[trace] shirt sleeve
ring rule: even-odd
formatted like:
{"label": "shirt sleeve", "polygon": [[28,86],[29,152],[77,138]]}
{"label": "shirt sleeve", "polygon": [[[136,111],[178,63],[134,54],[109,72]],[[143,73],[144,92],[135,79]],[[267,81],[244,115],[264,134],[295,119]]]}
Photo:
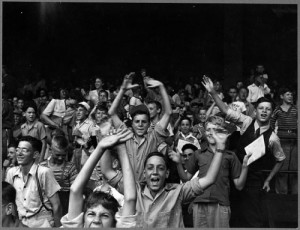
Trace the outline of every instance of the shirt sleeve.
{"label": "shirt sleeve", "polygon": [[69,176],[70,184],[72,185],[76,178],[78,174],[77,170],[74,164],[72,162],[72,165],[69,172]]}
{"label": "shirt sleeve", "polygon": [[163,142],[170,134],[168,130],[166,129],[167,130],[163,130],[163,129],[159,123],[156,125],[155,126],[153,131],[152,132],[154,133],[156,140],[157,138],[158,144],[159,144]]}
{"label": "shirt sleeve", "polygon": [[133,215],[126,216],[122,216],[122,209],[121,209],[115,214],[115,218],[117,222],[116,225],[117,228],[132,228],[136,227],[137,213]]}
{"label": "shirt sleeve", "polygon": [[272,133],[269,140],[269,146],[272,152],[274,157],[275,157],[276,161],[283,161],[286,157],[281,146],[279,137],[273,132]]}
{"label": "shirt sleeve", "polygon": [[[52,197],[55,193],[61,189],[60,185],[59,185],[54,176],[53,172],[49,168],[43,167],[43,171],[41,170],[42,171],[41,180],[40,182],[43,189],[45,193],[45,194],[48,198]],[[40,167],[39,170],[41,169]]]}
{"label": "shirt sleeve", "polygon": [[56,102],[56,100],[54,99],[52,99],[44,110],[43,113],[44,114],[48,116],[49,116],[53,113]]}
{"label": "shirt sleeve", "polygon": [[234,179],[239,178],[241,173],[242,167],[242,166],[235,153],[232,152],[231,155],[232,156],[231,161],[231,167],[230,172],[231,172],[230,174],[232,179]]}
{"label": "shirt sleeve", "polygon": [[6,174],[5,181],[11,184],[12,186],[13,184],[13,176],[15,171],[15,167],[10,168],[8,169]]}
{"label": "shirt sleeve", "polygon": [[275,130],[275,125],[276,121],[278,118],[278,112],[279,112],[278,108],[276,108],[273,113],[270,120],[270,125],[273,130]]}
{"label": "shirt sleeve", "polygon": [[199,178],[197,177],[183,184],[182,191],[181,189],[182,195],[182,202],[184,203],[188,202],[192,200],[196,197],[202,194],[203,192],[203,190],[199,182]]}
{"label": "shirt sleeve", "polygon": [[39,132],[39,136],[40,140],[42,140],[46,138],[47,136],[45,126],[44,127],[43,123],[39,123],[38,126]]}
{"label": "shirt sleeve", "polygon": [[80,215],[71,220],[68,219],[68,214],[64,215],[61,219],[61,223],[63,228],[83,228],[84,226],[84,215],[83,211]]}
{"label": "shirt sleeve", "polygon": [[252,118],[239,112],[233,110],[229,108],[227,112],[226,119],[232,122],[236,125],[241,129],[241,134],[243,134],[249,126],[253,120]]}

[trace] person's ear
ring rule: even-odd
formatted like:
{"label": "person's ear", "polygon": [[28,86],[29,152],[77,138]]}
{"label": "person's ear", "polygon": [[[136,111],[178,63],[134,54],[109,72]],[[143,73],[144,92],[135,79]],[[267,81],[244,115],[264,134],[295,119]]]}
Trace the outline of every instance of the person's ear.
{"label": "person's ear", "polygon": [[116,159],[114,159],[112,163],[112,168],[115,169],[119,166],[119,161]]}
{"label": "person's ear", "polygon": [[12,215],[13,213],[14,207],[13,202],[12,204],[11,202],[7,204],[5,208],[5,213],[8,217],[8,215]]}
{"label": "person's ear", "polygon": [[169,172],[170,173],[169,169],[167,169],[166,174],[166,178],[170,177],[169,176]]}
{"label": "person's ear", "polygon": [[283,101],[284,96],[282,95],[280,95],[280,99],[282,99]]}
{"label": "person's ear", "polygon": [[40,154],[39,151],[34,151],[33,156],[34,159],[38,158]]}

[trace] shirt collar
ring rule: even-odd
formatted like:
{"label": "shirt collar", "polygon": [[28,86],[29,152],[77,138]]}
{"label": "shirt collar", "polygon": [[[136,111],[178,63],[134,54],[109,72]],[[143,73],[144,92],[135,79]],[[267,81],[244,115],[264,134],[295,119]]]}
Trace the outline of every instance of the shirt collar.
{"label": "shirt collar", "polygon": [[32,124],[29,125],[26,121],[21,127],[23,130],[26,126],[29,127],[31,128],[29,129],[33,128],[37,128],[37,124],[38,120],[36,119],[35,119]]}
{"label": "shirt collar", "polygon": [[182,137],[187,138],[192,137],[190,136],[194,137],[193,136],[191,132],[187,135],[185,136],[180,130],[180,133],[179,133]]}
{"label": "shirt collar", "polygon": [[172,184],[169,184],[167,183],[164,188],[159,191],[154,198],[153,198],[147,185],[148,184],[146,184],[143,192],[145,196],[146,196],[154,200],[161,195],[164,191],[168,191],[173,190],[176,188],[176,185],[171,183]]}
{"label": "shirt collar", "polygon": [[257,124],[257,120],[255,120],[254,125],[255,133],[257,129],[260,128],[260,134],[261,134],[267,131],[270,127],[270,123],[267,124],[267,125],[259,127],[258,122]]}

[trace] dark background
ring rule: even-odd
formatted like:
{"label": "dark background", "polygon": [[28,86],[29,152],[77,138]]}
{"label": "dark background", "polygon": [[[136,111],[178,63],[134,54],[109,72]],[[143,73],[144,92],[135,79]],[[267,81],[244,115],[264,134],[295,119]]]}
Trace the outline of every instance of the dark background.
{"label": "dark background", "polygon": [[190,77],[201,77],[204,73],[223,79],[224,86],[229,86],[239,79],[245,80],[250,74],[250,69],[254,68],[256,64],[264,64],[269,75],[269,81],[275,79],[281,82],[297,82],[297,5],[249,4],[186,4],[120,3],[31,3],[3,2],[3,63],[8,72],[16,78],[20,79],[20,83],[43,77],[48,80],[57,79],[63,79],[64,84],[72,82],[74,86],[85,84],[95,73],[99,74],[107,81],[120,78],[130,71],[139,71],[142,66],[146,68],[150,76],[167,81],[179,81],[183,83]]}

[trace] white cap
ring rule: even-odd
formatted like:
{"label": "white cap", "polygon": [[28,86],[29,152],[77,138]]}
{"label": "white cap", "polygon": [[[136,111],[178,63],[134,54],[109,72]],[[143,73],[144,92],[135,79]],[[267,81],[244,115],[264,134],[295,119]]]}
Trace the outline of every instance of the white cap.
{"label": "white cap", "polygon": [[81,102],[79,103],[78,104],[78,105],[82,105],[85,109],[86,107],[87,112],[88,111],[90,110],[90,106],[85,102]]}

